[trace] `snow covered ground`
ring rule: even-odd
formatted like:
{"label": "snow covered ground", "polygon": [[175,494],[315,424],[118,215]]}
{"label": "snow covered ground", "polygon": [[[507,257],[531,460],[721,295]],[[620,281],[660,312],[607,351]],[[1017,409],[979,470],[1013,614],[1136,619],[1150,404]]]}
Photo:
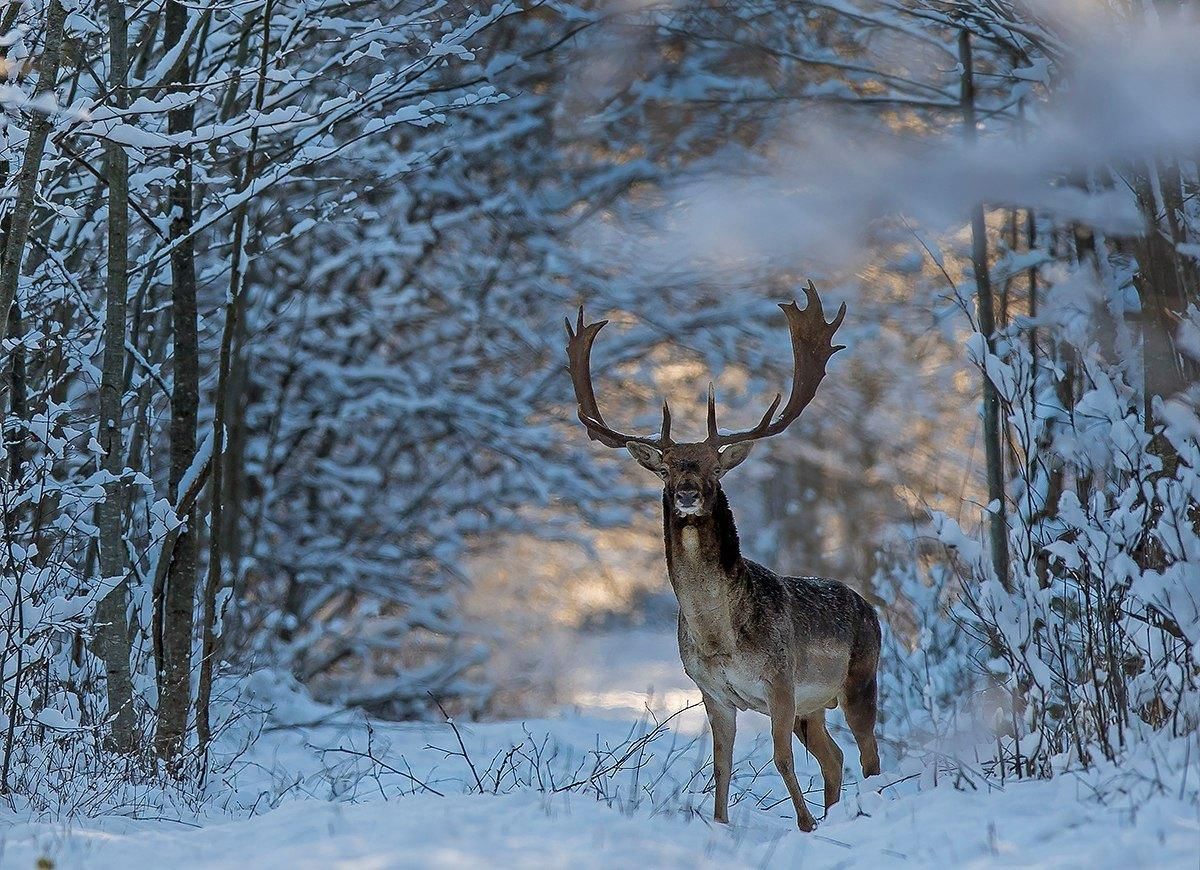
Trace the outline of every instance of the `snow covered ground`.
{"label": "snow covered ground", "polygon": [[[762,867],[1197,867],[1200,862],[1200,819],[1196,806],[1178,797],[1196,786],[1195,756],[1174,765],[1184,772],[1162,776],[1163,758],[1152,756],[1119,770],[1063,775],[1051,781],[965,784],[934,777],[924,761],[886,759],[883,775],[864,784],[848,774],[845,798],[811,836],[799,833],[770,760],[760,716],[741,715],[731,827],[712,826],[703,714],[693,707],[656,728],[659,721],[698,699],[678,666],[669,632],[633,630],[581,640],[572,669],[572,704],[554,717],[520,722],[458,724],[463,746],[447,724],[380,723],[321,707],[262,674],[244,687],[248,696],[274,708],[266,730],[251,748],[236,752],[253,730],[250,721],[233,726],[221,739],[231,757],[200,812],[163,792],[143,795],[120,815],[37,824],[0,811],[0,868],[34,868],[39,858],[50,858],[56,868],[172,867],[355,868],[491,866],[508,867]],[[821,783],[815,763],[798,752],[801,782],[818,801]],[[846,750],[848,770],[856,773],[857,756],[844,734],[835,734]],[[1170,783],[1170,793],[1147,796],[1156,777]]]}

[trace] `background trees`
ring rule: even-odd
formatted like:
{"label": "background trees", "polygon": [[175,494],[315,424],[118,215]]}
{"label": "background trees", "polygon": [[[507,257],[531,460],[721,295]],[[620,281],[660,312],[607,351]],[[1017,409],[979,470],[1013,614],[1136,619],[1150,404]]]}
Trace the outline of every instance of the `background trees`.
{"label": "background trees", "polygon": [[[580,301],[618,322],[597,364],[631,426],[658,405],[635,385],[695,396],[712,371],[724,396],[751,416],[787,373],[786,334],[772,305],[810,275],[832,299],[852,299],[851,347],[803,422],[744,483],[751,551],[855,579],[888,602],[898,643],[914,644],[922,607],[957,611],[988,649],[989,679],[1006,687],[1012,768],[1037,773],[1050,751],[1113,752],[1111,729],[1186,723],[1196,635],[1196,307],[1193,91],[1171,86],[1132,123],[1091,108],[1087,93],[1161,75],[1138,65],[1195,23],[1114,4],[1083,34],[1035,11],[969,3],[524,4],[302,3],[181,4],[66,9],[57,2],[8,5],[0,290],[4,333],[3,644],[0,659],[4,789],[21,790],[72,758],[159,756],[177,772],[196,769],[222,716],[220,673],[263,666],[288,671],[327,697],[392,715],[421,715],[434,698],[485,713],[494,696],[479,667],[492,653],[462,602],[529,539],[586,544],[603,528],[646,529],[647,482],[593,456],[575,428],[562,361],[560,318]],[[1146,40],[1117,81],[1098,60],[1116,33]],[[958,646],[941,664],[964,670],[968,653]],[[970,543],[990,523],[986,548]]]}

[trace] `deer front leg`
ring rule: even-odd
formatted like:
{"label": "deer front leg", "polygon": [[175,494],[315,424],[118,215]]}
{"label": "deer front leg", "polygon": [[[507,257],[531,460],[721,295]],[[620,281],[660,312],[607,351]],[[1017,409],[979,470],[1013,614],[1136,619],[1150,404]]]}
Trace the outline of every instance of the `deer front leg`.
{"label": "deer front leg", "polygon": [[770,719],[775,764],[787,787],[795,808],[799,828],[807,833],[815,828],[815,821],[806,805],[804,797],[795,775],[792,739],[796,718],[796,712],[793,687],[788,677],[780,677],[768,685],[768,710]]}
{"label": "deer front leg", "polygon": [[732,770],[734,744],[736,729],[736,708],[721,703],[702,692],[703,701],[710,723],[713,742],[713,760],[715,784],[714,821],[728,824],[728,811],[729,789]]}

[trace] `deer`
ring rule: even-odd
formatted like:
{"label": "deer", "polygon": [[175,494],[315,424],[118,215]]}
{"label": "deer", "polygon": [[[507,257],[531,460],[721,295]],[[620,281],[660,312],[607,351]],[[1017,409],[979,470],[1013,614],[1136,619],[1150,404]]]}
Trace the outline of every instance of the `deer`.
{"label": "deer", "polygon": [[816,827],[795,774],[792,738],[794,734],[820,765],[826,813],[841,797],[844,754],[827,730],[825,712],[840,705],[858,747],[864,778],[881,773],[875,729],[878,709],[877,673],[881,647],[881,628],[873,606],[850,587],[832,578],[781,576],[742,555],[734,518],[720,480],[748,457],[755,441],[782,433],[814,398],[831,356],[845,347],[831,342],[847,311],[844,302],[831,322],[827,322],[817,290],[809,280],[804,310],[795,302],[780,304],[788,322],[793,354],[792,390],[781,411],[779,393],[753,429],[723,432],[716,423],[715,390],[710,381],[707,400],[707,436],[703,442],[674,442],[671,436],[671,411],[664,400],[658,435],[628,435],[607,426],[592,386],[590,356],[595,337],[608,321],[585,323],[582,305],[575,327],[566,319],[568,367],[581,420],[591,440],[611,449],[625,448],[638,464],[662,479],[663,534],[669,580],[678,602],[678,647],[685,674],[698,686],[711,730],[715,787],[713,820],[727,824],[737,712],[751,710],[769,717],[774,763],[787,788],[802,832]]}

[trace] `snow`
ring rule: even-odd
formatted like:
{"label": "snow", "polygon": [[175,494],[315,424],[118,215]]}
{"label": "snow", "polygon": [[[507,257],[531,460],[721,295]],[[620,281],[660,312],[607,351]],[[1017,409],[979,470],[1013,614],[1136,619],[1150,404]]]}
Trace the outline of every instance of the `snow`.
{"label": "snow", "polygon": [[392,803],[297,801],[251,819],[196,828],[160,823],[129,823],[74,830],[36,825],[7,835],[6,866],[31,867],[42,852],[56,856],[56,868],[140,866],[295,868],[346,867],[568,866],[581,868],[647,865],[659,867],[810,866],[876,867],[953,866],[1135,867],[1143,865],[1193,867],[1199,834],[1195,817],[1178,816],[1160,806],[1144,806],[1136,827],[1107,813],[1065,813],[1052,801],[1070,798],[1069,809],[1076,807],[1076,797],[1054,788],[1014,789],[1000,796],[964,795],[946,786],[921,800],[879,805],[871,817],[827,823],[813,836],[738,821],[728,831],[697,821],[624,814],[580,795],[545,797],[530,793],[496,796],[409,797]]}
{"label": "snow", "polygon": [[[244,700],[271,703],[273,710],[256,744],[215,777],[203,812],[171,810],[169,801],[99,818],[34,823],[0,810],[0,867],[24,868],[47,856],[59,870],[152,866],[211,868],[442,867],[758,867],[1195,867],[1200,844],[1198,808],[1171,791],[1148,797],[1125,783],[1105,793],[1103,783],[1138,775],[1139,765],[1045,780],[969,785],[944,777],[936,784],[914,759],[885,758],[884,775],[863,785],[856,776],[857,756],[841,729],[834,734],[846,750],[848,777],[843,800],[810,836],[797,831],[772,766],[760,716],[741,715],[730,827],[712,825],[705,764],[709,750],[700,711],[690,708],[644,748],[643,770],[613,777],[597,790],[554,791],[549,783],[514,786],[506,774],[495,787],[491,778],[511,746],[542,747],[543,771],[561,787],[597,747],[620,745],[654,726],[644,712],[675,710],[697,699],[674,656],[672,630],[640,629],[583,637],[575,647],[566,706],[549,718],[493,723],[457,723],[469,755],[488,792],[481,795],[446,723],[386,723],[318,705],[278,675],[258,674],[240,684]],[[797,751],[801,783],[815,800],[821,788],[816,764]],[[220,737],[225,751],[232,751],[252,731],[241,721]],[[526,777],[513,767],[512,780]]]}

